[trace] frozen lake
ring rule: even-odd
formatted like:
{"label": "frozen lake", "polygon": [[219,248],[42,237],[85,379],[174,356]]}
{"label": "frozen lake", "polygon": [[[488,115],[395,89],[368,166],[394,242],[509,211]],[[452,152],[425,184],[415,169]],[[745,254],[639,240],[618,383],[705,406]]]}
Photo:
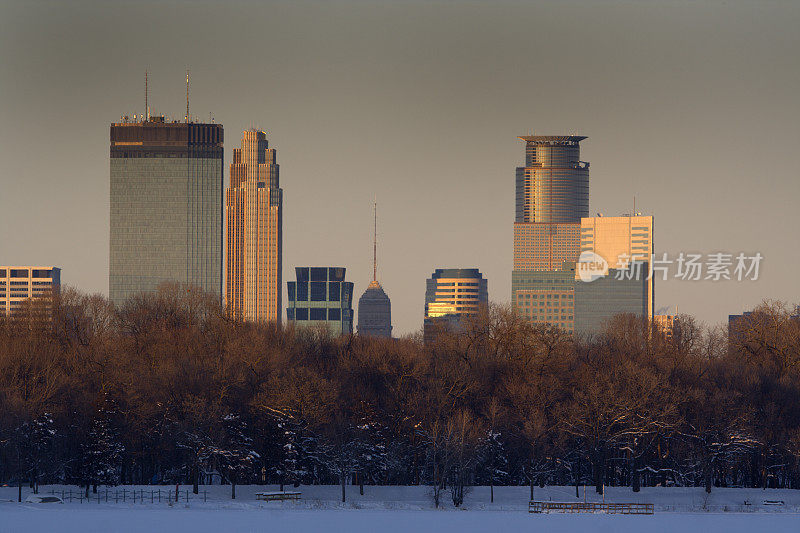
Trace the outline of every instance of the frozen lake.
{"label": "frozen lake", "polygon": [[[144,492],[146,501],[133,504],[129,486],[126,502],[113,503],[113,492],[124,487],[110,488],[110,502],[105,503],[105,487],[99,488],[100,504],[94,499],[91,503],[41,504],[16,504],[16,488],[0,487],[0,533],[54,531],[70,533],[105,532],[249,532],[253,531],[310,532],[325,531],[399,533],[434,531],[441,533],[527,531],[565,532],[688,531],[738,533],[800,531],[800,490],[715,489],[709,497],[701,488],[645,488],[637,495],[625,488],[607,488],[606,501],[653,503],[657,513],[651,516],[587,515],[534,515],[527,513],[528,487],[495,487],[495,503],[490,503],[488,487],[476,487],[467,496],[463,510],[453,509],[451,504],[440,510],[433,509],[428,487],[366,487],[364,496],[358,495],[358,487],[348,486],[348,502],[341,505],[339,486],[300,486],[304,498],[299,502],[260,502],[255,500],[255,492],[277,490],[276,486],[239,486],[235,502],[230,499],[230,486],[200,487],[207,490],[206,499],[191,494],[190,487],[180,486],[181,503],[169,505],[165,496],[169,489],[174,495],[174,487],[135,487]],[[576,498],[574,487],[549,487],[535,490],[536,500],[583,501],[583,496]],[[42,487],[40,494],[70,490],[77,494],[77,487]],[[150,490],[162,490],[162,502],[150,503]],[[599,497],[587,487],[586,501],[600,501]],[[189,502],[182,501],[189,489]],[[765,503],[778,501],[784,504],[774,505]],[[30,492],[26,487],[23,498]]]}

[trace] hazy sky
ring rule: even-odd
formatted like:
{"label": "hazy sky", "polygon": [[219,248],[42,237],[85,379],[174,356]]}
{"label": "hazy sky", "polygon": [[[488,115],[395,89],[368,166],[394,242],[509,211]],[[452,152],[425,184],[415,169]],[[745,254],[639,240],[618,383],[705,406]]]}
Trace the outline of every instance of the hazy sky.
{"label": "hazy sky", "polygon": [[478,267],[486,275],[492,301],[510,301],[514,204],[514,169],[524,161],[523,134],[585,134],[581,158],[590,162],[591,211],[611,215],[629,211],[635,194],[638,210],[655,216],[656,252],[760,252],[765,256],[758,282],[658,282],[655,306],[693,314],[713,325],[768,298],[797,302],[798,298],[800,163],[800,2],[365,2],[184,2],[3,2],[0,12],[0,264],[50,264],[62,267],[62,282],[87,291],[108,293],[109,124],[121,115],[143,112],[143,71],[150,69],[150,102],[154,112],[183,117],[185,68],[191,68],[191,113],[225,125],[225,171],[244,128],[261,127],[278,153],[284,197],[284,279],[294,279],[294,265],[344,265],[359,297],[372,277],[372,198],[379,202],[379,278],[392,300],[395,334],[411,333],[421,327],[426,279],[436,267]]}

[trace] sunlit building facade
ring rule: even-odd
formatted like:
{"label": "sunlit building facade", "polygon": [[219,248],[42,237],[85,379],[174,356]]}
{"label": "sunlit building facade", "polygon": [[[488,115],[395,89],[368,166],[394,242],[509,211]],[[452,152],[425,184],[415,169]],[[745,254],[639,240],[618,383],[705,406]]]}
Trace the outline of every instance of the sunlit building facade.
{"label": "sunlit building facade", "polygon": [[347,335],[353,333],[353,283],[345,281],[345,267],[296,267],[296,281],[287,282],[288,301],[287,306],[287,322],[297,328],[307,328],[311,327],[326,328],[332,335]]}
{"label": "sunlit building facade", "polygon": [[594,217],[586,217],[581,220],[581,253],[592,252],[606,260],[609,269],[626,269],[630,265],[639,264],[636,274],[645,280],[644,290],[645,308],[643,316],[648,319],[652,319],[654,312],[655,276],[649,276],[648,268],[654,251],[653,237],[654,217],[636,214],[613,217],[598,216]]}
{"label": "sunlit building facade", "polygon": [[225,294],[228,312],[235,318],[252,321],[267,321],[280,322],[282,287],[282,191],[279,180],[279,168],[275,149],[269,147],[265,132],[256,130],[243,131],[241,147],[233,149],[233,160],[230,166],[230,182],[226,194],[227,250]]}
{"label": "sunlit building facade", "polygon": [[7,266],[0,266],[0,315],[9,315],[18,311],[23,307],[26,300],[40,299],[49,299],[60,291],[61,278],[61,268],[49,266]]}
{"label": "sunlit building facade", "polygon": [[425,342],[435,341],[435,333],[438,328],[448,326],[457,326],[460,320],[464,317],[477,315],[482,306],[488,305],[488,283],[479,270],[475,268],[465,269],[436,269],[426,283],[424,333]]}
{"label": "sunlit building facade", "polygon": [[222,299],[223,183],[223,127],[219,124],[207,124],[191,122],[166,122],[163,117],[152,117],[145,120],[116,122],[110,126],[110,215],[109,294],[112,301],[118,305],[139,292],[153,291],[164,282],[178,282],[191,284]]}

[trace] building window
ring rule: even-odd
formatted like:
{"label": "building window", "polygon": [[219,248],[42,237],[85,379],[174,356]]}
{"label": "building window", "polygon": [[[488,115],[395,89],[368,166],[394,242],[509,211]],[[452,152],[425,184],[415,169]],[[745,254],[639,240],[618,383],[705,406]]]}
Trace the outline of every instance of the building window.
{"label": "building window", "polygon": [[296,308],[295,311],[295,320],[308,320],[308,308]]}
{"label": "building window", "polygon": [[341,296],[340,295],[341,291],[339,282],[329,282],[328,286],[329,294],[329,301],[336,301],[336,302],[340,301]]}
{"label": "building window", "polygon": [[[327,283],[323,281],[311,281],[311,301],[326,301],[326,289]],[[312,273],[312,280],[313,278],[313,271]]]}
{"label": "building window", "polygon": [[296,286],[297,286],[297,295],[296,301],[308,301],[308,282],[302,282],[298,281]]}
{"label": "building window", "polygon": [[288,299],[291,303],[291,301],[296,301],[295,282],[288,282],[287,287]]}
{"label": "building window", "polygon": [[328,320],[333,321],[339,321],[341,316],[341,314],[340,309],[335,309],[331,308],[333,309],[328,309]]}
{"label": "building window", "polygon": [[325,308],[310,308],[310,320],[326,320],[327,314]]}
{"label": "building window", "polygon": [[293,321],[295,318],[295,309],[291,308],[287,308],[287,319],[291,321]]}
{"label": "building window", "polygon": [[345,268],[329,268],[329,281],[344,281],[345,272]]}
{"label": "building window", "polygon": [[[327,268],[323,267],[312,267],[310,272],[311,276],[311,281],[315,281],[319,282],[323,281],[327,281],[328,277],[327,276]],[[313,294],[313,288],[312,291]]]}

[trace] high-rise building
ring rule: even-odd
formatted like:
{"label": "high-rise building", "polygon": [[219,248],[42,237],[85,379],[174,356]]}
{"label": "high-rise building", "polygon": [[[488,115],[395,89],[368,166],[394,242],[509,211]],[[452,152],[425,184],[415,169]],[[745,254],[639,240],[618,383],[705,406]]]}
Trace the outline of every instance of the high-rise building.
{"label": "high-rise building", "polygon": [[434,341],[436,329],[444,325],[457,325],[463,317],[476,315],[482,306],[488,305],[488,288],[487,281],[476,267],[465,269],[436,269],[426,283],[424,333],[425,342]]}
{"label": "high-rise building", "polygon": [[526,143],[525,166],[516,168],[516,213],[514,225],[514,251],[512,279],[512,305],[535,323],[553,323],[571,332],[574,325],[574,265],[580,254],[580,219],[589,215],[589,163],[580,160],[579,142],[587,138],[583,136],[521,136]]}
{"label": "high-rise building", "polygon": [[654,252],[653,236],[654,224],[654,217],[635,214],[630,216],[607,217],[601,216],[581,218],[581,253],[592,252],[606,260],[609,269],[625,269],[634,264],[639,263],[638,270],[632,273],[647,281],[644,286],[645,309],[644,317],[652,319],[654,312],[654,304],[655,276],[649,276],[648,267]]}
{"label": "high-rise building", "polygon": [[580,160],[580,150],[579,143],[588,137],[582,136],[523,136],[519,139],[526,141],[525,167],[518,167],[516,171],[516,223],[529,223],[572,224],[579,223],[581,217],[588,216],[589,204],[589,164]]}
{"label": "high-rise building", "polygon": [[60,268],[49,266],[0,266],[0,315],[7,315],[15,313],[23,306],[23,302],[30,299],[50,298],[60,290]]}
{"label": "high-rise building", "polygon": [[653,324],[658,331],[666,338],[671,338],[675,329],[677,315],[670,315],[665,314],[661,315],[653,315]]}
{"label": "high-rise building", "polygon": [[372,280],[360,298],[358,304],[358,317],[357,330],[359,335],[379,337],[391,337],[392,326],[391,323],[391,302],[381,285],[377,280]]}
{"label": "high-rise building", "polygon": [[282,191],[279,180],[279,166],[276,159],[276,150],[269,147],[265,132],[254,130],[243,131],[241,147],[233,149],[233,161],[230,166],[230,181],[226,196],[227,240],[226,290],[226,304],[230,315],[243,320],[280,322],[282,286]]}
{"label": "high-rise building", "polygon": [[288,295],[287,322],[301,328],[306,327],[325,326],[333,335],[345,335],[353,333],[353,312],[352,307],[353,283],[345,281],[345,267],[296,267],[296,281],[287,283]]}
{"label": "high-rise building", "polygon": [[192,284],[209,293],[222,297],[223,175],[223,127],[219,124],[167,121],[161,116],[132,122],[126,118],[110,126],[110,243],[109,288],[110,299],[118,305],[138,292],[155,290],[162,282],[174,281]]}
{"label": "high-rise building", "polygon": [[380,337],[391,337],[391,301],[377,280],[377,206],[375,203],[374,218],[373,261],[373,278],[367,289],[359,299],[357,331],[361,335]]}

